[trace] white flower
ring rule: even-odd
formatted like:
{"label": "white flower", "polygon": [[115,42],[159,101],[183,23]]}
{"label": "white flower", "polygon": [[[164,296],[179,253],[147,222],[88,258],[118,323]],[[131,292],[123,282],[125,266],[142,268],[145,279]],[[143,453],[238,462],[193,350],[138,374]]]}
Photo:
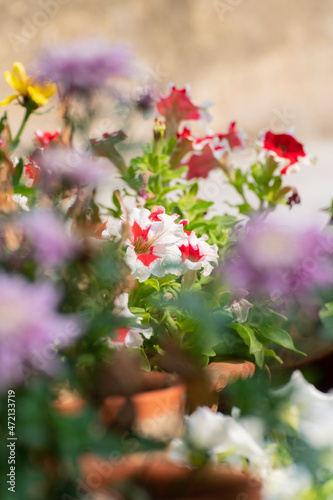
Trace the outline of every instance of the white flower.
{"label": "white flower", "polygon": [[28,206],[28,199],[27,197],[20,194],[13,194],[12,197],[13,201],[22,209],[25,211],[30,211],[29,207]]}
{"label": "white flower", "polygon": [[195,449],[209,451],[213,450],[219,441],[224,441],[226,438],[224,427],[224,415],[221,413],[214,413],[207,407],[199,407],[193,414],[186,418],[186,439]]}
{"label": "white flower", "polygon": [[289,424],[296,429],[303,438],[315,449],[333,448],[333,392],[327,393],[323,393],[314,386],[306,381],[300,371],[295,371],[292,376],[288,384],[283,388],[274,393],[284,395],[290,394],[290,399],[283,408],[282,417]]}
{"label": "white flower", "polygon": [[236,300],[232,302],[231,306],[223,308],[225,309],[225,310],[230,312],[235,318],[238,323],[243,323],[247,320],[249,311],[250,308],[254,306],[252,304],[244,298],[243,298],[238,301]]}
{"label": "white flower", "polygon": [[137,348],[141,346],[145,338],[149,339],[152,335],[153,331],[151,327],[144,328],[140,326],[141,324],[140,319],[130,312],[128,305],[128,293],[123,293],[116,298],[114,302],[115,307],[114,312],[115,316],[120,316],[126,318],[135,318],[136,322],[139,325],[136,327],[124,328],[120,328],[116,329],[117,337],[109,340],[110,347],[120,347],[124,345],[130,348]]}
{"label": "white flower", "polygon": [[228,462],[243,467],[243,463],[244,459],[248,461],[250,465],[257,469],[267,460],[264,452],[242,425],[230,416],[226,416],[221,413],[215,413],[206,407],[199,407],[192,415],[186,418],[186,431],[183,439],[173,440],[170,447],[170,455],[172,459],[191,462],[191,454],[193,450],[203,452],[214,461],[219,461]]}
{"label": "white flower", "polygon": [[284,468],[272,469],[264,482],[264,493],[263,500],[299,500],[307,498],[306,495],[309,491],[312,485],[311,475],[307,469],[297,464],[293,464]]}

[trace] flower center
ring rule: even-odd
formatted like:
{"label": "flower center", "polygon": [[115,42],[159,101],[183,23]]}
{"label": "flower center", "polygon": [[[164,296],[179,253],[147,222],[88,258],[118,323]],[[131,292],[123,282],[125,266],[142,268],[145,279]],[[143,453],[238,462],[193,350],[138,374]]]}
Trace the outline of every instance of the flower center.
{"label": "flower center", "polygon": [[136,254],[140,254],[149,253],[149,252],[151,245],[152,242],[148,241],[144,238],[140,236],[139,236],[135,242],[134,245],[134,247]]}

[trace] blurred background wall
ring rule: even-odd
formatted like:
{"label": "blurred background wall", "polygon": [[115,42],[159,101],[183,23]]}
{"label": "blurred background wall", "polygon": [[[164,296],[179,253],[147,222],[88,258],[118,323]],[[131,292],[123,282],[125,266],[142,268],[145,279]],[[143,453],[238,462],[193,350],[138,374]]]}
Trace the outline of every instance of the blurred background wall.
{"label": "blurred background wall", "polygon": [[[333,193],[333,5],[333,0],[63,0],[0,0],[1,12],[0,53],[0,71],[10,68],[15,59],[29,65],[43,46],[74,38],[97,35],[116,41],[121,40],[131,43],[139,59],[144,63],[149,78],[154,80],[161,90],[165,90],[168,83],[173,82],[180,86],[190,82],[192,95],[196,104],[208,99],[214,102],[212,128],[224,129],[233,118],[248,134],[250,139],[254,139],[258,131],[268,127],[277,132],[283,132],[294,126],[297,138],[305,143],[307,151],[318,156],[318,163],[293,177],[293,183],[300,187],[305,205],[312,209],[328,204]],[[5,97],[10,92],[7,84],[0,77],[0,97]],[[35,117],[30,129],[42,126]]]}

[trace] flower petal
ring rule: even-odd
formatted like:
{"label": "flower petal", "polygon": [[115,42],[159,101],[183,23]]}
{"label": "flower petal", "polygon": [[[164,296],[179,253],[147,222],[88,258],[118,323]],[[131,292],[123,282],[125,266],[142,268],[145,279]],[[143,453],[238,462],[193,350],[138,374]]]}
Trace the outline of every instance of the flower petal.
{"label": "flower petal", "polygon": [[17,94],[13,94],[15,95],[11,95],[4,99],[0,102],[0,106],[4,106],[8,104],[15,99],[19,97]]}
{"label": "flower petal", "polygon": [[22,82],[25,82],[27,79],[26,73],[23,64],[19,62],[15,62],[13,65],[12,71],[12,75],[16,78]]}
{"label": "flower petal", "polygon": [[47,97],[44,96],[42,92],[42,89],[40,89],[37,87],[28,86],[28,94],[31,99],[38,105],[41,106],[46,104],[48,100]]}
{"label": "flower petal", "polygon": [[51,97],[56,93],[57,89],[57,88],[56,84],[47,82],[40,90],[46,98],[50,98]]}
{"label": "flower petal", "polygon": [[26,90],[27,86],[26,82],[23,82],[15,76],[12,72],[8,71],[5,71],[4,76],[7,83],[18,92],[23,95],[26,95]]}

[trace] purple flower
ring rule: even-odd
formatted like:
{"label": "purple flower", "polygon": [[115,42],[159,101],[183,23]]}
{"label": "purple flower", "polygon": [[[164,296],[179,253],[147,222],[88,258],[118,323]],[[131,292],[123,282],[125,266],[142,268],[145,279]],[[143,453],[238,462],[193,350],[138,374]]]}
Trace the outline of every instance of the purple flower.
{"label": "purple flower", "polygon": [[78,151],[70,147],[51,147],[39,154],[36,160],[42,169],[44,178],[46,174],[56,177],[59,181],[63,181],[74,184],[83,185],[92,184],[94,185],[107,178],[110,174],[106,159],[97,159],[87,152]]}
{"label": "purple flower", "polygon": [[62,92],[66,95],[75,92],[79,92],[84,93],[103,88],[109,78],[121,76],[128,76],[133,72],[132,63],[132,52],[128,47],[121,45],[115,45],[111,46],[104,40],[91,38],[91,39],[76,40],[58,45],[45,51],[39,59],[38,68],[41,78],[47,78],[61,85]]}
{"label": "purple flower", "polygon": [[35,253],[36,261],[41,263],[44,267],[53,267],[59,265],[65,260],[72,257],[75,253],[76,247],[76,242],[67,232],[63,221],[52,212],[50,211],[37,210],[27,213],[22,219],[24,230],[30,239],[35,249]]}
{"label": "purple flower", "polygon": [[54,286],[47,282],[29,282],[21,276],[15,275],[0,274],[0,387],[5,389],[14,384],[28,381],[30,376],[40,371],[50,374],[56,373],[60,366],[60,361],[56,351],[56,347],[64,347],[72,343],[75,338],[82,333],[80,322],[74,315],[61,315],[56,310],[60,297]]}
{"label": "purple flower", "polygon": [[224,266],[224,273],[227,280],[233,288],[243,288],[254,294],[261,296],[269,296],[273,300],[288,296],[295,296],[299,299],[303,298],[316,289],[316,288],[333,284],[333,266],[332,262],[333,248],[333,238],[328,234],[323,233],[312,227],[290,227],[258,219],[248,223],[234,248],[234,252],[227,260]]}

